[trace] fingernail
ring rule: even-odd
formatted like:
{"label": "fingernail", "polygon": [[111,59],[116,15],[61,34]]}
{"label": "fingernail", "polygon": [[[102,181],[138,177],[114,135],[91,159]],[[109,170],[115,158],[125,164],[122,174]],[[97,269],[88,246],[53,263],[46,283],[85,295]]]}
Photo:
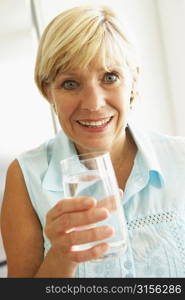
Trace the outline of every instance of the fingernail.
{"label": "fingernail", "polygon": [[107,236],[107,234],[111,235],[114,234],[114,228],[112,227],[106,227],[104,230],[104,232]]}
{"label": "fingernail", "polygon": [[87,207],[91,206],[94,202],[94,199],[90,198],[86,198],[83,203],[84,206]]}
{"label": "fingernail", "polygon": [[109,213],[108,209],[104,208],[99,208],[101,209],[97,209],[96,216],[96,217],[101,218],[105,218],[109,217],[110,213]]}

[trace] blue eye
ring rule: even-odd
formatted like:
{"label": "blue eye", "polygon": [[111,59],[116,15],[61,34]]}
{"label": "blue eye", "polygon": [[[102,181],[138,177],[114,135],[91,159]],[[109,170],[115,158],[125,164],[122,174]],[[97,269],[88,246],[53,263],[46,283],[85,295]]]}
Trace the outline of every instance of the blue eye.
{"label": "blue eye", "polygon": [[104,77],[104,81],[107,83],[115,83],[113,82],[117,81],[118,77],[117,74],[116,74],[112,72],[110,73],[106,73]]}
{"label": "blue eye", "polygon": [[67,80],[63,82],[62,86],[66,89],[70,90],[75,89],[78,85],[78,83],[76,81],[72,80]]}

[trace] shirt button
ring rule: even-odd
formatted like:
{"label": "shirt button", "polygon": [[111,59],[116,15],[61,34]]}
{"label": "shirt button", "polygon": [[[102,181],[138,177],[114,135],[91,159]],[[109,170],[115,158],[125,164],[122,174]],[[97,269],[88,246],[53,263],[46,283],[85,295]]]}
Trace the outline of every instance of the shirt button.
{"label": "shirt button", "polygon": [[127,261],[124,263],[124,267],[127,269],[131,269],[132,265],[131,261],[127,260],[129,261]]}

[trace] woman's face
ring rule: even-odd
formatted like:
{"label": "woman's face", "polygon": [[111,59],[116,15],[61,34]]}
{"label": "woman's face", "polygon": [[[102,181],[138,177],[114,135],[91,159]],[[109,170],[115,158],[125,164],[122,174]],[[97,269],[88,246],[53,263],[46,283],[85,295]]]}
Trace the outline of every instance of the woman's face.
{"label": "woman's face", "polygon": [[50,85],[49,92],[50,101],[54,102],[57,111],[60,124],[67,136],[75,143],[77,150],[81,153],[93,151],[111,151],[115,146],[123,143],[128,115],[130,108],[130,102],[131,92],[133,85],[133,78],[129,69],[130,68],[121,68],[120,66],[116,65],[109,66],[110,71],[108,72],[102,67],[101,63],[92,62],[85,70],[76,69],[65,73],[58,74],[54,82]]}

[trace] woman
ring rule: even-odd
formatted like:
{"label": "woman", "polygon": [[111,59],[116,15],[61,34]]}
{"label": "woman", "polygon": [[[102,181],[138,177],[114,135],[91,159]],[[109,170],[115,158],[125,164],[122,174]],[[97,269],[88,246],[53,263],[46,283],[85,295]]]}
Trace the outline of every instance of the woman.
{"label": "woman", "polygon": [[[58,117],[62,130],[53,140],[48,141],[36,149],[22,154],[10,166],[8,170],[2,212],[2,229],[5,249],[7,256],[9,277],[160,277],[182,277],[185,273],[185,228],[184,217],[185,191],[183,187],[185,152],[185,140],[156,134],[143,134],[128,121],[130,109],[137,94],[137,87],[139,68],[136,62],[133,49],[125,30],[111,9],[104,7],[86,7],[82,6],[65,11],[54,19],[47,27],[42,36],[38,51],[35,72],[36,83],[39,89],[52,106]],[[64,199],[61,185],[62,179],[59,170],[59,161],[76,153],[100,151],[109,151],[111,156],[120,189],[124,191],[122,200],[127,220],[129,241],[127,252],[117,258],[99,263],[90,262],[100,257],[108,250],[108,244],[102,241],[112,235],[111,229],[103,230],[99,227],[81,231],[71,232],[71,228],[98,222],[108,217],[106,209],[97,207],[95,198],[86,198]],[[98,245],[87,250],[79,251],[72,251],[72,245],[95,241],[99,241]],[[175,178],[179,170],[178,182]]]}

